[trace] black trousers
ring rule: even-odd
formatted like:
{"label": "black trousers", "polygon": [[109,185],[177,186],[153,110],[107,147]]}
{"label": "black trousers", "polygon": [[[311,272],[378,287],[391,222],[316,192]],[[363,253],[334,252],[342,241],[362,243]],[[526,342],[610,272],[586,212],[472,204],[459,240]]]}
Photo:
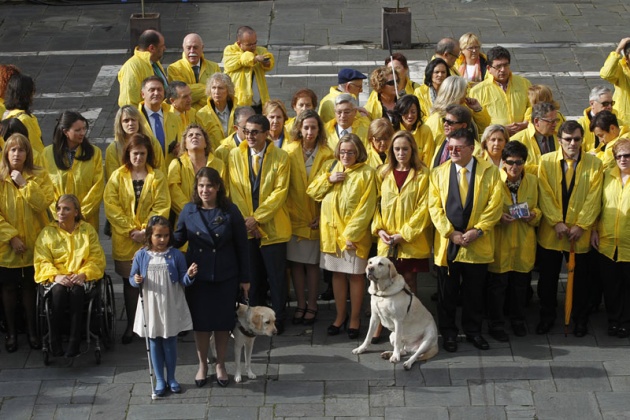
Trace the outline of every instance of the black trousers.
{"label": "black trousers", "polygon": [[[557,301],[558,283],[563,257],[568,261],[569,257],[569,253],[560,251],[551,250],[538,246],[537,253],[537,259],[540,276],[537,289],[540,302],[540,320],[553,323],[557,316]],[[588,253],[576,254],[574,274],[572,316],[575,323],[584,324],[588,322],[589,312],[589,260]]]}
{"label": "black trousers", "polygon": [[271,298],[272,306],[278,321],[284,321],[287,296],[286,269],[286,248],[287,244],[283,243],[261,246],[259,239],[248,239],[251,276],[250,290],[249,293],[251,306],[265,305],[267,286],[268,285]]}
{"label": "black trousers", "polygon": [[608,321],[609,325],[618,325],[619,327],[630,328],[630,262],[615,262],[604,255],[599,253],[599,265],[603,287],[603,291]]}
{"label": "black trousers", "polygon": [[459,331],[456,322],[456,314],[458,297],[461,293],[462,307],[461,323],[463,332],[467,335],[480,335],[484,311],[484,294],[487,272],[487,264],[464,263],[449,261],[447,267],[438,267],[438,303],[437,307],[439,328],[443,337],[455,337]]}
{"label": "black trousers", "polygon": [[51,322],[52,326],[51,337],[53,341],[58,341],[65,321],[64,313],[66,308],[68,308],[70,317],[70,341],[80,341],[80,330],[82,322],[83,311],[83,307],[85,299],[85,290],[83,286],[76,285],[71,287],[66,287],[56,283],[49,292],[52,293],[52,318]]}
{"label": "black trousers", "polygon": [[512,324],[525,324],[525,309],[527,302],[527,295],[530,282],[530,273],[524,273],[513,271],[499,274],[495,273],[488,273],[487,299],[489,322],[489,329],[503,329],[504,325],[503,313],[506,301],[508,302],[508,315]]}

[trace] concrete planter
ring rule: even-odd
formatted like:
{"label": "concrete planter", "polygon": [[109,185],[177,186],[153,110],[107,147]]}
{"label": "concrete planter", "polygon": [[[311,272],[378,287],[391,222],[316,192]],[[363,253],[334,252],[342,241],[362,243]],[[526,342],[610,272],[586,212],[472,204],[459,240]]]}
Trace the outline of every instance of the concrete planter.
{"label": "concrete planter", "polygon": [[133,13],[130,18],[130,51],[132,56],[134,51],[134,50],[137,45],[138,38],[146,29],[153,29],[161,32],[160,23],[160,13],[143,13]]}
{"label": "concrete planter", "polygon": [[384,7],[382,11],[382,49],[388,49],[386,30],[389,30],[389,35],[392,48],[405,49],[411,49],[411,13],[409,9],[405,7],[401,8],[390,8]]}

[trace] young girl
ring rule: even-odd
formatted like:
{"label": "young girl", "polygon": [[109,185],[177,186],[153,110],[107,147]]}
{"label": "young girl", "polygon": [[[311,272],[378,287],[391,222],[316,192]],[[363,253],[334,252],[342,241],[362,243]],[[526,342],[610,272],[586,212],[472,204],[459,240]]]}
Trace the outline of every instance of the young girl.
{"label": "young girl", "polygon": [[[156,379],[155,394],[160,397],[164,395],[167,387],[174,393],[181,393],[181,388],[175,377],[177,353],[177,333],[192,329],[192,321],[184,293],[184,286],[188,286],[192,283],[197,272],[197,266],[194,262],[186,271],[185,257],[179,250],[171,247],[172,237],[172,229],[167,219],[162,216],[152,216],[146,228],[146,246],[135,254],[131,271],[130,284],[135,287],[143,287],[144,307],[150,346],[150,353]],[[140,306],[136,312],[133,331],[141,337],[145,336],[143,317]],[[166,366],[167,380],[164,380],[164,366]]]}

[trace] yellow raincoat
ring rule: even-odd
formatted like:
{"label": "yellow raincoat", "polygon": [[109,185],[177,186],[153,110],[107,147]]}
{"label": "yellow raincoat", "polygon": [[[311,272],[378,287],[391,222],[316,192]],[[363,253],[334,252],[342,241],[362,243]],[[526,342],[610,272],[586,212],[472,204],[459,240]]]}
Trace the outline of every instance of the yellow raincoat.
{"label": "yellow raincoat", "polygon": [[[50,176],[54,189],[54,200],[50,207],[52,214],[56,213],[55,205],[58,198],[64,194],[74,194],[78,198],[81,205],[81,211],[86,221],[92,225],[98,232],[99,222],[100,205],[103,198],[104,183],[103,164],[100,148],[93,146],[94,150],[94,156],[88,161],[81,161],[75,158],[71,169],[65,170],[58,168],[55,162],[53,154],[53,146],[51,145],[44,149],[44,157],[46,169]],[[81,155],[81,144],[76,151],[76,156]]]}
{"label": "yellow raincoat", "polygon": [[[163,166],[156,165],[157,168],[165,172],[171,162],[176,156],[168,152],[168,147],[173,141],[180,142],[184,128],[179,117],[170,111],[170,106],[163,102],[161,106],[163,115],[163,126],[165,134],[165,148],[154,149],[156,156],[160,153],[157,152],[161,150],[162,158],[164,162]],[[154,137],[155,136],[151,128],[151,125],[143,111],[144,101],[139,104],[138,108],[143,118],[141,124],[143,124],[144,132],[149,133]],[[159,142],[156,137],[156,141],[159,146]]]}
{"label": "yellow raincoat", "polygon": [[431,110],[433,106],[433,103],[431,99],[430,90],[429,86],[424,84],[414,90],[413,94],[418,98],[422,112],[423,116],[423,122],[426,122],[430,114]]}
{"label": "yellow raincoat", "polygon": [[[566,121],[566,117],[559,111],[557,111],[557,119],[559,120],[557,124],[556,125],[554,134],[557,135],[558,131],[562,124]],[[531,122],[532,106],[529,106],[526,111],[525,113],[525,117],[524,121],[528,121],[530,124]],[[585,127],[585,131],[588,131],[588,125]],[[582,124],[581,121],[580,124]]]}
{"label": "yellow raincoat", "polygon": [[511,74],[506,93],[495,81],[493,76],[489,74],[484,81],[480,82],[471,89],[469,96],[478,100],[482,106],[487,111],[491,118],[491,124],[495,124],[508,125],[517,122],[521,122],[525,121],[525,112],[529,106],[528,89],[531,85],[531,82],[523,77],[513,74]]}
{"label": "yellow raincoat", "polygon": [[[30,174],[22,173],[27,183],[24,187],[18,188],[10,176],[0,182],[0,267],[13,268],[33,266],[33,255],[36,239],[40,232],[49,222],[46,210],[53,201],[53,187],[48,173],[43,170],[39,170]],[[26,252],[19,255],[15,253],[8,241],[17,236],[22,240],[26,247]]]}
{"label": "yellow raincoat", "polygon": [[[370,147],[367,137],[370,121],[366,117],[362,117],[357,113],[352,125],[352,133],[356,134],[361,140],[366,148]],[[328,141],[328,146],[334,151],[339,141],[339,136],[337,130],[337,121],[334,119],[325,124],[325,129]]]}
{"label": "yellow raincoat", "polygon": [[59,227],[56,221],[43,228],[36,241],[34,256],[35,279],[36,283],[53,283],[56,275],[77,274],[85,274],[87,282],[103,279],[106,262],[104,251],[99,241],[98,232],[88,223],[79,220],[72,234]]}
{"label": "yellow raincoat", "polygon": [[[488,266],[488,270],[493,273],[506,273],[512,271],[523,273],[529,273],[534,267],[536,252],[536,229],[543,214],[538,207],[538,185],[537,176],[529,173],[525,173],[517,194],[517,203],[527,203],[531,213],[535,213],[535,217],[529,222],[517,220],[507,224],[499,222],[494,229],[495,242],[494,253],[494,261]],[[502,213],[510,214],[509,207],[515,203],[505,181],[507,177],[505,171],[501,170],[501,182],[499,187],[502,191],[503,197],[503,204]]]}
{"label": "yellow raincoat", "polygon": [[381,157],[371,144],[370,143],[367,147],[367,155],[368,155],[366,163],[371,167],[376,170],[382,165],[386,162],[388,162],[388,157],[386,156],[385,162],[381,160]]}
{"label": "yellow raincoat", "polygon": [[228,133],[224,132],[220,119],[216,114],[212,106],[212,100],[208,99],[207,104],[197,112],[197,116],[196,116],[198,124],[202,126],[210,138],[212,150],[215,151],[220,146],[223,139],[234,133],[234,112],[236,107],[232,105],[228,121]]}
{"label": "yellow raincoat", "polygon": [[299,142],[292,142],[288,150],[290,169],[290,179],[286,207],[288,211],[292,227],[292,234],[300,238],[312,240],[320,240],[320,229],[312,229],[308,226],[314,219],[320,217],[320,204],[306,194],[307,188],[310,184],[318,175],[321,171],[324,163],[334,159],[334,155],[332,150],[326,146],[319,146],[309,175],[307,176],[304,160],[302,144]]}
{"label": "yellow raincoat", "polygon": [[369,114],[369,119],[372,120],[384,117],[383,116],[383,107],[380,101],[378,95],[378,91],[372,90],[366,103],[364,107]]}
{"label": "yellow raincoat", "polygon": [[[564,223],[570,228],[576,225],[583,229],[584,233],[575,245],[575,253],[587,253],[590,248],[590,230],[594,225],[600,212],[603,175],[603,169],[601,161],[594,156],[586,153],[581,153],[580,160],[575,170],[575,184],[569,202]],[[562,206],[562,183],[563,171],[561,163],[564,153],[560,150],[555,152],[546,154],[541,158],[538,175],[539,187],[539,206],[543,215],[538,231],[538,243],[544,248],[552,250],[569,252],[570,248],[570,243],[566,236],[558,241],[554,228],[556,224],[563,221]]]}
{"label": "yellow raincoat", "polygon": [[[179,214],[186,203],[191,201],[192,194],[195,181],[195,174],[193,165],[188,154],[185,153],[178,158],[171,161],[168,173],[168,184],[171,200],[171,208],[175,213]],[[207,166],[216,169],[225,182],[225,176],[224,165],[222,161],[209,153]]]}
{"label": "yellow raincoat", "polygon": [[[584,134],[582,144],[582,150],[588,152],[595,149],[595,135],[590,129],[591,120],[589,116],[591,112],[591,107],[589,107],[584,110],[583,115],[576,121],[581,125],[584,130]],[[626,129],[624,130],[625,123],[621,120],[616,110],[613,109],[612,113],[616,115],[619,128],[627,134],[628,130]]]}
{"label": "yellow raincoat", "polygon": [[[137,106],[142,100],[141,92],[142,86],[142,81],[148,77],[155,75],[150,58],[151,53],[148,51],[141,51],[136,47],[134,51],[134,55],[124,63],[118,74],[118,79],[120,86],[120,91],[118,101],[119,108],[125,105]],[[157,64],[164,75],[167,75],[159,61]]]}
{"label": "yellow raincoat", "polygon": [[262,235],[261,246],[287,242],[291,237],[291,222],[285,204],[287,197],[289,185],[290,167],[288,154],[274,145],[271,141],[267,140],[267,142],[260,174],[259,205],[257,209],[253,210],[249,163],[249,157],[250,151],[248,143],[244,141],[230,152],[229,159],[229,189],[231,199],[238,207],[244,218],[253,216],[259,225],[259,229]]}
{"label": "yellow raincoat", "polygon": [[418,152],[421,160],[428,168],[431,166],[431,160],[435,152],[435,144],[434,137],[431,130],[427,125],[418,123],[420,124],[416,128],[412,133],[415,140],[418,148]]}
{"label": "yellow raincoat", "polygon": [[620,169],[616,166],[606,171],[604,175],[602,196],[601,211],[597,225],[597,231],[599,235],[599,252],[612,260],[617,249],[617,261],[622,262],[630,262],[630,229],[630,189],[627,184],[622,186]]}
{"label": "yellow raincoat", "polygon": [[[466,263],[491,263],[494,259],[494,241],[493,228],[499,222],[502,212],[503,196],[499,184],[501,180],[498,168],[489,162],[478,159],[475,174],[473,209],[466,230],[473,228],[483,230],[483,235],[466,247],[460,247],[455,261]],[[429,192],[429,213],[435,227],[434,244],[434,260],[436,265],[445,267],[448,265],[447,258],[447,249],[450,235],[455,230],[446,215],[446,206],[451,166],[453,162],[449,160],[431,172],[431,182]]]}
{"label": "yellow raincoat", "polygon": [[147,165],[147,173],[137,207],[132,181],[131,172],[126,166],[122,166],[114,172],[106,186],[104,195],[105,211],[112,228],[112,258],[117,261],[128,261],[132,260],[135,252],[144,245],[132,240],[129,235],[134,230],[143,230],[152,216],[158,215],[168,218],[171,204],[166,177],[160,170],[154,169]]}
{"label": "yellow raincoat", "polygon": [[[258,46],[255,53],[244,51],[235,43],[227,46],[224,50],[223,59],[225,73],[231,78],[235,88],[235,96],[236,104],[240,106],[252,104],[254,95],[252,89],[253,76],[255,78],[260,94],[260,100],[263,105],[269,100],[269,96],[265,74],[273,69],[275,64],[275,57],[266,48]],[[262,55],[270,59],[268,67],[263,67],[261,63],[254,60],[257,55]]]}
{"label": "yellow raincoat", "polygon": [[[402,259],[417,258],[428,258],[431,254],[432,227],[428,209],[429,170],[423,166],[417,173],[411,169],[399,193],[393,172],[388,173],[382,181],[380,189],[380,204],[376,208],[371,227],[372,234],[378,237],[378,231],[383,230],[391,235],[397,233],[402,235],[404,241],[398,244],[398,250],[397,257]],[[378,242],[378,255],[387,256],[389,248],[379,237]],[[376,181],[380,181],[380,170]]]}
{"label": "yellow raincoat", "polygon": [[[526,172],[537,176],[538,172],[538,169],[542,155],[541,151],[535,136],[536,130],[533,123],[529,122],[527,128],[515,134],[510,140],[518,141],[525,145],[528,151],[528,156],[525,165]],[[556,135],[554,135],[554,147],[556,151],[560,150],[561,146]]]}
{"label": "yellow raincoat", "polygon": [[180,81],[184,82],[190,87],[192,96],[193,108],[197,110],[205,106],[207,100],[206,91],[206,84],[208,79],[215,73],[222,73],[218,64],[209,60],[206,60],[202,51],[200,59],[199,80],[197,82],[191,65],[186,58],[186,52],[182,52],[182,59],[170,64],[167,69],[168,73],[167,77],[169,82],[176,81]]}
{"label": "yellow raincoat", "polygon": [[40,127],[38,123],[37,117],[33,114],[30,115],[25,113],[23,110],[15,109],[8,112],[6,116],[2,119],[16,118],[22,122],[26,127],[28,131],[28,138],[33,149],[39,153],[43,153],[44,149],[44,145],[42,139],[42,135]]}
{"label": "yellow raincoat", "polygon": [[235,133],[228,136],[222,140],[220,145],[214,152],[215,156],[223,161],[226,166],[226,175],[227,173],[227,167],[229,160],[229,155],[230,151],[236,147],[234,136],[237,134]]}
{"label": "yellow raincoat", "polygon": [[197,115],[197,109],[192,108],[185,112],[181,113],[171,104],[169,110],[180,119],[179,123],[181,128],[182,133],[188,125],[192,124],[197,122],[196,113]]}
{"label": "yellow raincoat", "polygon": [[319,110],[318,112],[324,124],[328,123],[330,121],[335,119],[335,98],[344,92],[340,91],[337,86],[331,86],[329,93],[325,97],[321,99],[320,104]]}
{"label": "yellow raincoat", "polygon": [[321,202],[320,229],[321,234],[320,251],[336,255],[338,249],[345,252],[347,239],[356,246],[356,255],[365,260],[368,256],[372,241],[370,226],[376,206],[377,196],[377,189],[374,170],[364,162],[355,164],[345,169],[346,177],[343,182],[331,184],[328,178],[332,172],[342,171],[345,167],[338,161],[333,168],[334,159],[324,163],[322,170],[309,186],[306,193],[315,200]]}
{"label": "yellow raincoat", "polygon": [[612,51],[607,58],[603,66],[600,70],[600,77],[615,86],[613,97],[615,103],[614,108],[617,112],[619,117],[625,121],[630,121],[630,70],[627,57],[623,57],[615,51]]}
{"label": "yellow raincoat", "polygon": [[[108,181],[112,173],[122,165],[122,155],[125,147],[117,141],[114,141],[107,146],[105,156],[105,179]],[[152,134],[149,137],[151,141],[155,157],[155,167],[161,170],[165,167],[164,157],[159,143]]]}

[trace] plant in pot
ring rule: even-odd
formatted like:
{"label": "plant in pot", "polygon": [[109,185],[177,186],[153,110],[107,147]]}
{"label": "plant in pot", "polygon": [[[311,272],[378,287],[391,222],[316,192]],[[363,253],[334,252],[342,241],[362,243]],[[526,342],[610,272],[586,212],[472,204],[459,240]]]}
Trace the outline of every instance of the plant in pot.
{"label": "plant in pot", "polygon": [[161,32],[160,23],[160,13],[156,12],[149,12],[145,13],[145,1],[141,0],[141,13],[132,13],[130,19],[130,50],[132,55],[140,35],[147,29],[154,29]]}
{"label": "plant in pot", "polygon": [[383,7],[382,12],[382,49],[388,49],[387,33],[389,33],[389,39],[392,48],[409,49],[411,48],[411,10],[407,7],[400,7],[400,0],[397,0],[395,8]]}

